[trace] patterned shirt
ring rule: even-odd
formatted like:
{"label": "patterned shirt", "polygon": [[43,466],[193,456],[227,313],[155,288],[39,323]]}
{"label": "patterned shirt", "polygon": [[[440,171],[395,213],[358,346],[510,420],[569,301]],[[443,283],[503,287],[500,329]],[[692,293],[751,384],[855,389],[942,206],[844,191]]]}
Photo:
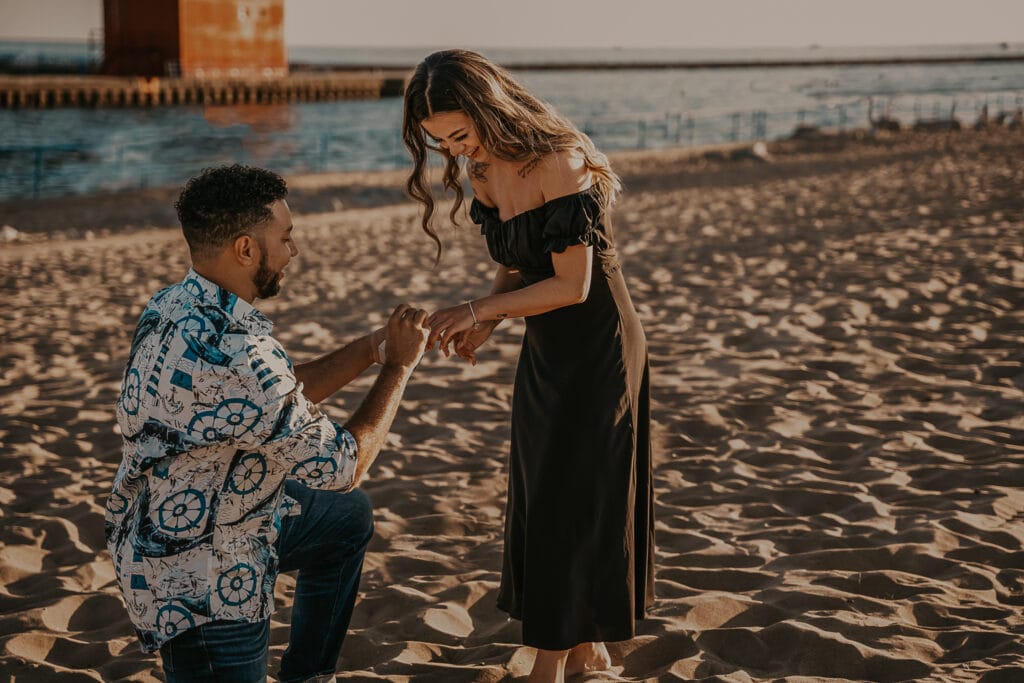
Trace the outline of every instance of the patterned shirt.
{"label": "patterned shirt", "polygon": [[248,303],[191,270],[182,282],[158,292],[148,303],[135,333],[116,411],[123,440],[123,457],[106,508],[106,539],[124,599],[144,651],[153,651],[179,633],[214,619],[260,621],[271,615],[278,562],[274,546],[283,515],[297,513],[296,502],[283,494],[285,478],[294,478],[313,488],[344,490],[353,487],[357,448],[350,433],[328,419],[303,395],[286,352],[271,335],[272,323]]}

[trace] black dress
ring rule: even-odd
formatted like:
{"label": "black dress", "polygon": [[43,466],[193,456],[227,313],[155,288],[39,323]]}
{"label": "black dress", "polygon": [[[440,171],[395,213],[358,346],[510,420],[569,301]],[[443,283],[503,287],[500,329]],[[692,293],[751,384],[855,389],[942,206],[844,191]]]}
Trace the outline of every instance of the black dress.
{"label": "black dress", "polygon": [[643,617],[654,598],[654,529],[649,422],[649,369],[645,336],[623,279],[609,223],[598,220],[600,206],[590,190],[554,199],[503,222],[496,209],[473,200],[470,216],[480,226],[493,260],[519,270],[525,286],[555,275],[550,254],[580,243],[593,246],[593,273],[587,301],[528,318],[514,388],[503,570],[497,605],[522,622],[524,644],[550,650],[568,649],[582,642],[626,640],[634,636],[634,620]]}

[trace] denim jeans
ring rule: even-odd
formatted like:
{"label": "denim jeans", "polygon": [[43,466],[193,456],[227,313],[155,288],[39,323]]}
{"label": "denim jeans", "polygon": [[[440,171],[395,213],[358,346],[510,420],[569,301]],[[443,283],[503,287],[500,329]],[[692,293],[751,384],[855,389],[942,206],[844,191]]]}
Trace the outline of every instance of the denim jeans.
{"label": "denim jeans", "polygon": [[[282,683],[291,683],[328,675],[331,681],[349,623],[358,589],[364,554],[373,532],[372,510],[368,497],[359,488],[347,493],[315,491],[289,480],[285,485],[285,492],[301,504],[301,514],[283,518],[281,531],[276,543],[281,571],[299,570],[293,604],[289,645],[282,657],[279,678]],[[232,683],[265,683],[268,665],[269,619],[259,622],[213,621],[182,633],[165,644],[160,650],[167,683],[203,682]]]}

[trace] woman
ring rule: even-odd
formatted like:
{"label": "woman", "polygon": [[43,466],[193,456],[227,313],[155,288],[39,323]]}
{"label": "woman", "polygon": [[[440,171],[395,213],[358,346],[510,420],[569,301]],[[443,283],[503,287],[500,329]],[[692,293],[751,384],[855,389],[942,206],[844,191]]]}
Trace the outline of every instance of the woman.
{"label": "woman", "polygon": [[407,189],[425,208],[421,226],[442,250],[431,224],[434,206],[426,173],[427,149],[439,152],[446,161],[443,183],[456,194],[451,219],[464,203],[459,157],[465,157],[474,197],[470,209],[498,266],[490,295],[435,312],[429,319],[432,342],[475,363],[475,352],[502,319],[525,316],[527,328],[515,381],[504,556],[498,606],[522,621],[524,643],[539,649],[529,681],[562,681],[566,675],[611,666],[605,642],[629,639],[653,599],[653,527],[646,340],[619,267],[608,211],[620,185],[605,156],[566,119],[521,87],[507,72],[472,51],[450,50],[431,54],[417,68],[406,89],[403,135],[415,163]]}

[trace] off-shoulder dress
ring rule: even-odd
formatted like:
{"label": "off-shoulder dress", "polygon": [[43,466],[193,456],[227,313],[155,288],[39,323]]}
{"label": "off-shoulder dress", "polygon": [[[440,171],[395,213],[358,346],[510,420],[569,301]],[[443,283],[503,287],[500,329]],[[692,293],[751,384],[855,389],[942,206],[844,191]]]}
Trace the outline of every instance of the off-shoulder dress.
{"label": "off-shoulder dress", "polygon": [[642,618],[654,599],[654,520],[649,421],[649,365],[645,335],[624,281],[609,221],[601,218],[598,202],[591,189],[557,198],[503,222],[497,209],[474,199],[469,210],[473,222],[478,223],[494,261],[519,270],[524,287],[554,275],[551,254],[578,244],[593,246],[593,275],[586,301],[526,318],[526,330],[514,383],[504,554],[498,606],[522,622],[524,644],[550,650],[567,649],[581,642],[626,640],[634,636],[635,620]]}

